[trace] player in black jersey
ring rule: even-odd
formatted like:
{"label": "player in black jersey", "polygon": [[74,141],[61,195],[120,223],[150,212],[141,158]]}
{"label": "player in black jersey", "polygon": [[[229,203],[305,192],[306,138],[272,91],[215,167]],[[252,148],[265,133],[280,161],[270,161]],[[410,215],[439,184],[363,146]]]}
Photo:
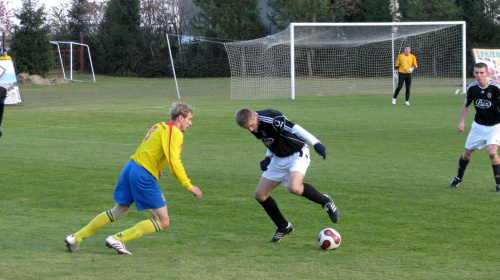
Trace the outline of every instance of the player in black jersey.
{"label": "player in black jersey", "polygon": [[255,112],[247,108],[242,108],[235,113],[235,121],[240,127],[247,129],[267,147],[266,157],[260,163],[263,173],[260,181],[254,193],[254,197],[263,207],[271,219],[277,226],[275,234],[269,242],[279,242],[283,236],[290,233],[294,230],[293,225],[284,218],[275,201],[270,195],[275,188],[280,185],[286,186],[291,193],[302,196],[321,205],[334,223],[338,223],[339,215],[338,211],[330,196],[322,194],[309,184],[302,182],[310,162],[310,155],[306,140],[314,145],[315,151],[325,159],[326,155],[326,150],[319,140],[299,125],[293,123],[278,111],[270,109]]}
{"label": "player in black jersey", "polygon": [[500,144],[500,85],[492,81],[488,77],[488,66],[484,63],[476,63],[474,66],[474,75],[477,80],[468,86],[466,99],[462,109],[461,118],[458,127],[458,133],[464,131],[466,117],[469,111],[469,107],[473,102],[476,112],[471,129],[465,144],[465,150],[458,162],[458,173],[449,186],[456,189],[463,180],[465,170],[475,150],[487,146],[487,152],[490,158],[496,185],[496,192],[500,192],[500,159],[497,152],[498,147]]}

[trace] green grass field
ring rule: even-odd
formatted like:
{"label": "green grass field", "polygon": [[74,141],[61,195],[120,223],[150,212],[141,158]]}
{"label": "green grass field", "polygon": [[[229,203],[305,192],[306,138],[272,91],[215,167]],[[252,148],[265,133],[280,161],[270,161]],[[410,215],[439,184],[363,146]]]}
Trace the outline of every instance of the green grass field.
{"label": "green grass field", "polygon": [[[464,97],[446,91],[412,95],[411,106],[404,106],[402,94],[397,105],[391,105],[392,94],[384,92],[361,96],[309,97],[294,100],[230,100],[230,79],[206,79],[180,80],[181,100],[195,107],[196,113],[192,126],[185,134],[183,162],[190,178],[204,193],[202,200],[198,201],[167,173],[159,180],[169,207],[171,225],[168,229],[127,243],[131,256],[119,255],[104,245],[105,238],[150,217],[147,212],[137,212],[134,205],[125,218],[107,226],[82,243],[79,253],[66,252],[64,237],[81,229],[96,215],[113,207],[112,193],[120,172],[150,127],[157,122],[168,120],[168,109],[177,99],[173,80],[121,78],[98,76],[95,84],[89,77],[81,76],[82,83],[53,86],[22,86],[24,105],[6,107],[2,129],[4,135],[0,140],[0,279],[499,279],[498,258],[500,250],[499,194],[495,193],[491,165],[485,151],[476,152],[466,173],[466,179],[457,190],[447,187],[456,173],[456,168],[473,116],[472,109],[467,121],[467,131],[461,135],[456,132]],[[294,224],[295,231],[276,244],[268,243],[274,225],[252,195],[261,175],[259,161],[265,156],[265,147],[248,132],[238,127],[233,120],[234,111],[244,106],[257,110],[269,108],[277,109],[318,137],[328,149],[325,161],[315,153],[305,181],[332,196],[340,212],[340,222],[334,225],[320,206],[278,187],[273,194],[286,218]],[[317,244],[317,234],[325,227],[333,227],[342,234],[342,244],[337,251],[322,251]],[[415,79],[412,87],[420,86]]]}

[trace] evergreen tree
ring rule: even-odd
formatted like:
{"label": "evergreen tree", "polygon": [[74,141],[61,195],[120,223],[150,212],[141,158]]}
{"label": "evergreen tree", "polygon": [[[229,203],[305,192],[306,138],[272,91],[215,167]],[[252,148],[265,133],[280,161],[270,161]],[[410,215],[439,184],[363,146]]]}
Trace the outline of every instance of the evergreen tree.
{"label": "evergreen tree", "polygon": [[80,42],[80,32],[83,32],[84,36],[89,36],[90,34],[89,21],[88,23],[89,17],[89,5],[88,0],[71,0],[71,7],[68,13],[69,21],[68,25],[71,35],[71,40],[76,42]]}
{"label": "evergreen tree", "polygon": [[269,0],[268,5],[274,10],[267,15],[269,19],[279,30],[283,30],[287,28],[291,22],[334,22],[340,20],[336,20],[336,15],[332,7],[332,0]]}
{"label": "evergreen tree", "polygon": [[348,21],[353,22],[391,22],[393,18],[391,14],[390,7],[391,0],[361,0],[356,6],[356,10],[351,16],[347,17]]}
{"label": "evergreen tree", "polygon": [[465,12],[463,17],[467,24],[467,44],[468,48],[488,47],[492,47],[496,48],[500,42],[500,39],[498,35],[499,31],[499,26],[495,20],[495,16],[488,12],[487,6],[484,1],[457,0],[457,5]]}
{"label": "evergreen tree", "polygon": [[53,55],[51,51],[52,47],[50,43],[50,28],[45,24],[46,16],[43,4],[40,8],[36,8],[39,1],[35,0],[22,0],[22,6],[19,14],[15,14],[21,24],[14,26],[14,33],[11,42],[12,56],[15,61],[16,71],[22,73],[36,74],[44,77],[52,68],[54,63],[53,59]]}
{"label": "evergreen tree", "polygon": [[400,11],[402,15],[402,21],[451,21],[460,20],[462,17],[462,10],[455,4],[455,0],[399,0],[400,7]]}
{"label": "evergreen tree", "polygon": [[260,10],[257,5],[257,0],[243,0],[239,1],[231,0],[194,0],[193,2],[200,8],[200,12],[195,21],[194,27],[201,35],[214,38],[237,40],[245,40],[259,38],[267,35],[266,28],[260,16]]}
{"label": "evergreen tree", "polygon": [[141,47],[142,43],[140,29],[140,8],[138,0],[109,0],[103,19],[99,27],[98,34],[99,46],[96,63],[96,67],[100,70],[101,73],[114,75],[125,76],[136,75],[141,65]]}

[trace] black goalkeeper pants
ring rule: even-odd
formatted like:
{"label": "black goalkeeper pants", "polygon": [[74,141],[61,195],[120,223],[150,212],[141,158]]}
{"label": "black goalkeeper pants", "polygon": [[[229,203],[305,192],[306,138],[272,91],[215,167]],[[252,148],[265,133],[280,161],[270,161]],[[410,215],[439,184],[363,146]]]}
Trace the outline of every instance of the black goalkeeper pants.
{"label": "black goalkeeper pants", "polygon": [[392,98],[397,98],[398,95],[404,84],[406,85],[406,91],[405,93],[406,101],[409,101],[410,93],[411,82],[412,80],[411,74],[406,74],[398,72],[398,84],[396,89],[394,93],[394,97]]}

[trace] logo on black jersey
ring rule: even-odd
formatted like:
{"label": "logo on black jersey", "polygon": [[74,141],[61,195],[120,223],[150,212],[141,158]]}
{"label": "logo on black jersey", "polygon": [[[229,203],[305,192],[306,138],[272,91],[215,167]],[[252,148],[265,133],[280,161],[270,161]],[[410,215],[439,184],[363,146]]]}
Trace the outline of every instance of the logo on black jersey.
{"label": "logo on black jersey", "polygon": [[490,101],[483,99],[477,99],[475,103],[475,107],[482,109],[486,109],[491,107],[492,103]]}
{"label": "logo on black jersey", "polygon": [[487,98],[490,99],[491,99],[492,95],[491,93],[487,93]]}
{"label": "logo on black jersey", "polygon": [[262,138],[260,139],[266,147],[270,147],[273,144],[274,140],[273,138]]}
{"label": "logo on black jersey", "polygon": [[278,131],[279,131],[283,130],[284,122],[281,120],[276,118],[274,119],[273,120],[273,127]]}

